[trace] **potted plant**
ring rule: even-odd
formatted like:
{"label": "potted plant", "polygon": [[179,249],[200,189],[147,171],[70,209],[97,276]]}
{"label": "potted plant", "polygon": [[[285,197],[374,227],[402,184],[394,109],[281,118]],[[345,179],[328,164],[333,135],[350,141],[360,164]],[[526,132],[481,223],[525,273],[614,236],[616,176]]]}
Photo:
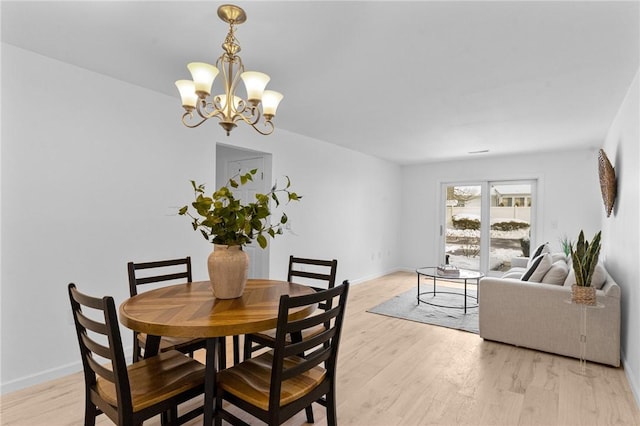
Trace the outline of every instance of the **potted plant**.
{"label": "potted plant", "polygon": [[570,250],[572,242],[571,241],[566,235],[564,235],[559,239],[561,246],[562,252],[568,257],[572,254]]}
{"label": "potted plant", "polygon": [[593,274],[598,260],[600,250],[601,230],[596,234],[590,243],[585,240],[583,231],[581,229],[575,249],[570,242],[570,250],[573,268],[575,275],[575,283],[572,287],[572,302],[590,305],[596,305],[596,299],[595,288],[591,286]]}
{"label": "potted plant", "polygon": [[280,198],[285,194],[287,202],[300,200],[302,197],[289,189],[291,185],[290,179],[286,176],[286,185],[279,189],[277,181],[267,194],[255,194],[255,201],[244,204],[234,196],[233,189],[252,181],[258,169],[254,169],[246,173],[232,177],[225,186],[221,187],[210,196],[205,195],[205,185],[191,181],[195,199],[191,206],[185,205],[178,211],[179,215],[185,215],[191,218],[194,232],[199,230],[205,239],[214,244],[214,249],[208,259],[208,268],[214,294],[217,298],[228,299],[242,296],[247,279],[249,260],[248,256],[241,248],[255,240],[263,250],[267,246],[267,236],[272,238],[283,233],[283,228],[289,219],[284,212],[277,223],[270,223],[271,214],[270,201],[276,202],[276,207],[280,205]]}

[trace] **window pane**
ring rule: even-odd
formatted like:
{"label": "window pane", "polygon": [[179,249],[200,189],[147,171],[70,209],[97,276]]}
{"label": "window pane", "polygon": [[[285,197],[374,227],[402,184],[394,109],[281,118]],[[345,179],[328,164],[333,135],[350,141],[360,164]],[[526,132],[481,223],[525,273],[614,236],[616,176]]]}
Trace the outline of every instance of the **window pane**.
{"label": "window pane", "polygon": [[446,222],[445,253],[449,259],[449,263],[460,268],[475,270],[480,270],[480,231],[481,209],[481,185],[468,186],[450,185],[447,188],[446,209]]}
{"label": "window pane", "polygon": [[532,187],[530,183],[490,183],[490,219],[491,225],[490,232],[489,271],[505,271],[509,269],[512,257],[529,256],[528,246],[530,234],[532,197]]}

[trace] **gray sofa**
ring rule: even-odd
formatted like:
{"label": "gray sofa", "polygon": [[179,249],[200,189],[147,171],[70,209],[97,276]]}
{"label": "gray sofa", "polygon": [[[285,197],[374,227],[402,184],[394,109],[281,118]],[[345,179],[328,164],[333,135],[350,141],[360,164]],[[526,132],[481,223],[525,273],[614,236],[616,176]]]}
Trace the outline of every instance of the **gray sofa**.
{"label": "gray sofa", "polygon": [[[580,357],[581,306],[571,303],[571,286],[523,281],[517,278],[501,278],[485,277],[479,283],[479,333],[482,338],[576,358]],[[620,288],[605,270],[606,279],[601,289],[596,291],[598,307],[587,307],[587,327],[586,360],[618,367],[620,363]],[[521,270],[509,271],[505,276],[516,277]]]}

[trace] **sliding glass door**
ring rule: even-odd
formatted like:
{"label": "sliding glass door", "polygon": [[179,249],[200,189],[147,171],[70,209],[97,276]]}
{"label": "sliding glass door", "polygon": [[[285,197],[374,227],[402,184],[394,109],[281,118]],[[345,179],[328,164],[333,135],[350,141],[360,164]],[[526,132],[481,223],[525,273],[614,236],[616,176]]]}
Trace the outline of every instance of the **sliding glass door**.
{"label": "sliding glass door", "polygon": [[480,270],[482,208],[482,186],[473,184],[465,185],[452,184],[445,185],[446,199],[444,233],[445,255],[445,261],[460,268],[475,270]]}
{"label": "sliding glass door", "polygon": [[510,268],[512,258],[529,255],[530,236],[535,223],[533,210],[536,187],[536,180],[523,180],[519,181],[491,181],[462,183],[442,183],[443,221],[441,228],[441,258],[438,263],[447,262],[461,268],[481,271],[488,275],[497,275]]}

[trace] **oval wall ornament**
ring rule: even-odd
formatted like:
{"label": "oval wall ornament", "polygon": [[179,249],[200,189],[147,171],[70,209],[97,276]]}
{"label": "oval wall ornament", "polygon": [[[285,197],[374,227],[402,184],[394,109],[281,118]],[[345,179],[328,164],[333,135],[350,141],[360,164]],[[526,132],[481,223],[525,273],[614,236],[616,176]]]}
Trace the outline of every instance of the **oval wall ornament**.
{"label": "oval wall ornament", "polygon": [[604,150],[600,148],[598,159],[598,167],[601,191],[607,217],[609,217],[612,211],[615,201],[617,193],[617,183],[614,169]]}

